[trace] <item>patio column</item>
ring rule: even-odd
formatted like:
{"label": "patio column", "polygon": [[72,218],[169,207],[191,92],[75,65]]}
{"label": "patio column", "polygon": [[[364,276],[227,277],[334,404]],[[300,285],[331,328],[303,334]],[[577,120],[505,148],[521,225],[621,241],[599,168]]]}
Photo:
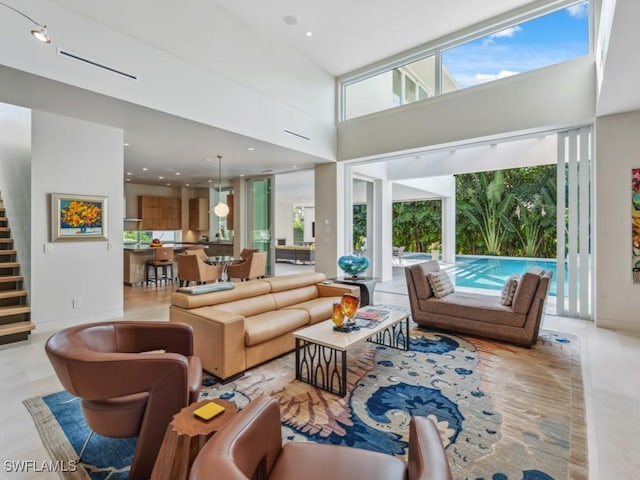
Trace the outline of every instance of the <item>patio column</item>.
{"label": "patio column", "polygon": [[337,258],[345,254],[345,216],[348,208],[351,208],[345,199],[344,165],[337,163],[327,163],[315,166],[315,211],[316,271],[325,273],[328,278],[335,277],[342,273],[338,271]]}
{"label": "patio column", "polygon": [[442,198],[441,229],[442,227],[442,261],[446,263],[455,263],[456,243],[456,184],[454,176],[446,176],[441,179],[444,194]]}

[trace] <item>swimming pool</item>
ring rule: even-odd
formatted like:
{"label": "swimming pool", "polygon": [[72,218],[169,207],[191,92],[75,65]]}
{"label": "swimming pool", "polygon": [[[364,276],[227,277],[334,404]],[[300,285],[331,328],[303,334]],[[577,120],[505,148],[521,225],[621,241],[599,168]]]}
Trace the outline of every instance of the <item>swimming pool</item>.
{"label": "swimming pool", "polygon": [[[557,268],[556,259],[526,259],[510,257],[500,257],[478,256],[456,255],[455,259],[456,263],[446,270],[454,277],[455,286],[501,290],[507,278],[513,274],[523,274],[530,266],[537,266],[553,272],[549,295],[556,296],[556,286]],[[425,261],[431,259],[431,255],[426,253],[409,253],[404,255],[405,259]],[[565,279],[568,278],[565,272]]]}

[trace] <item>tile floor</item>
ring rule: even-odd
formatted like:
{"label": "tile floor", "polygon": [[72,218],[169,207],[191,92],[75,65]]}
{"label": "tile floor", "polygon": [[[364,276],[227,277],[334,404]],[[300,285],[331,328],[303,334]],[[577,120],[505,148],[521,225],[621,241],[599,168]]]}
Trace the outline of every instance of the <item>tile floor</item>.
{"label": "tile floor", "polygon": [[[543,322],[543,328],[574,334],[580,337],[588,423],[590,480],[635,479],[640,471],[640,391],[640,336],[626,333],[596,328],[591,322],[546,315]],[[27,411],[21,402],[27,398],[60,390],[60,385],[45,355],[43,346],[50,333],[36,331],[29,341],[0,347],[0,423],[1,427],[0,448],[2,463],[0,479],[13,480],[24,479],[35,480],[57,478],[57,474],[41,471],[19,472],[11,471],[14,462],[32,460],[39,470],[49,457]],[[172,286],[157,288],[125,287],[125,319],[168,319],[167,303]],[[407,295],[376,292],[375,302],[408,306]],[[292,268],[281,268],[278,273],[292,272]]]}

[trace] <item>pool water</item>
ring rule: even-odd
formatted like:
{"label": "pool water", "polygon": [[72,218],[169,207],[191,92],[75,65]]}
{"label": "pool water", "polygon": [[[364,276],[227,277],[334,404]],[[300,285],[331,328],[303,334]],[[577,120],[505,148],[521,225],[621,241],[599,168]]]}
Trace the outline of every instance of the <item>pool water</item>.
{"label": "pool water", "polygon": [[[497,290],[502,290],[506,279],[513,274],[522,275],[530,266],[537,266],[553,272],[549,295],[556,296],[557,290],[556,286],[557,268],[556,259],[526,259],[507,257],[470,256],[458,254],[455,258],[456,263],[453,267],[447,270],[453,277],[456,286]],[[420,260],[430,260],[432,255],[424,253],[411,253],[403,255],[405,259]],[[565,279],[568,278],[565,272]]]}

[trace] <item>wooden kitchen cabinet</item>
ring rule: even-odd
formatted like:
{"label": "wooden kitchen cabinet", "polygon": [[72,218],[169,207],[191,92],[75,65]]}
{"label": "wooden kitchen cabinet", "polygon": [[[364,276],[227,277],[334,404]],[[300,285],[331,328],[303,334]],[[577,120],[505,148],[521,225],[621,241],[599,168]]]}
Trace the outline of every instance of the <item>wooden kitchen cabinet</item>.
{"label": "wooden kitchen cabinet", "polygon": [[189,230],[198,231],[209,231],[209,200],[206,198],[193,198],[189,200]]}
{"label": "wooden kitchen cabinet", "polygon": [[234,225],[233,227],[234,219],[233,215],[234,207],[234,195],[232,194],[228,194],[226,198],[226,202],[229,208],[229,214],[227,215],[226,222],[226,226],[227,230],[234,230]]}
{"label": "wooden kitchen cabinet", "polygon": [[140,230],[179,230],[182,228],[181,223],[181,199],[177,197],[166,197],[138,196],[139,218],[141,217]]}

